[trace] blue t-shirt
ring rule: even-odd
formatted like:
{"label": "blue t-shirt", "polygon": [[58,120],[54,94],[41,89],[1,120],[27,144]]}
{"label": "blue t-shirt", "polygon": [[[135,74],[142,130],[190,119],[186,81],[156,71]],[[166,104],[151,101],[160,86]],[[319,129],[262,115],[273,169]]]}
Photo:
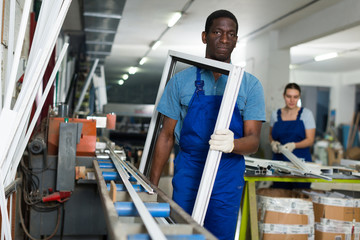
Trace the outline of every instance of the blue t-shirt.
{"label": "blue t-shirt", "polygon": [[[189,103],[195,90],[196,71],[196,67],[190,67],[174,75],[169,81],[166,86],[163,94],[157,107],[157,110],[164,115],[175,120],[178,120],[175,130],[176,141],[179,142],[181,129],[183,121],[186,115]],[[259,80],[249,73],[245,72],[241,84],[237,100],[237,104],[244,121],[251,120],[265,121],[265,109],[263,88]],[[228,77],[227,75],[221,75],[216,82],[211,71],[203,69],[201,71],[201,80],[204,80],[204,87],[205,95],[223,95]]]}
{"label": "blue t-shirt", "polygon": [[[306,130],[307,129],[312,129],[316,128],[316,126],[314,118],[312,113],[311,110],[307,109],[308,108],[303,108],[302,115],[301,113],[300,120],[304,121],[303,122]],[[274,110],[272,113],[270,121],[270,127],[273,127],[276,122],[278,121],[277,116],[277,111],[279,110]]]}

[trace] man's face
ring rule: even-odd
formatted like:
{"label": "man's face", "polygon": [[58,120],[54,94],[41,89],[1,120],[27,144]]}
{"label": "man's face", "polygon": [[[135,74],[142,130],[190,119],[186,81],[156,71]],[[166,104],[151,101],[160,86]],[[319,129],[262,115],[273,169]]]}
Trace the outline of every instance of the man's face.
{"label": "man's face", "polygon": [[229,63],[230,61],[231,54],[236,45],[237,39],[238,39],[236,29],[236,23],[232,19],[228,18],[218,18],[214,19],[213,23],[210,28],[208,33],[202,32],[202,39],[203,43],[207,44],[206,49],[206,58],[212,59]]}

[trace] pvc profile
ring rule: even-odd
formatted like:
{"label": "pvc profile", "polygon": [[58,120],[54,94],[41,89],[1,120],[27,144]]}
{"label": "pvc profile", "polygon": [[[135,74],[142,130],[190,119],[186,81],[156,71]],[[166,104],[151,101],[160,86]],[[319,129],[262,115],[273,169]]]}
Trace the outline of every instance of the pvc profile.
{"label": "pvc profile", "polygon": [[156,109],[163,93],[166,84],[169,78],[169,72],[171,67],[172,61],[172,57],[169,55],[167,58],[164,68],[159,86],[157,95],[153,114],[151,118],[145,143],[139,167],[139,171],[144,174],[145,168],[151,154],[149,157],[150,150],[150,146],[152,142],[154,133],[155,133],[156,123],[159,116],[159,114],[157,110]]}
{"label": "pvc profile", "polygon": [[[28,78],[31,81],[35,81],[42,77],[44,73],[46,68],[46,64],[49,59],[56,41],[56,39],[60,31],[63,22],[65,18],[66,14],[72,0],[65,0],[59,13],[56,18],[55,24],[48,26],[50,32],[44,32],[39,40],[41,40],[41,42],[45,42],[44,46],[40,46],[43,47],[38,49],[36,47],[30,51],[34,51],[34,53],[42,49],[43,54],[40,57],[39,61],[31,61],[28,66],[30,72],[33,68],[35,69],[33,74],[28,74],[27,75],[25,71],[24,81],[25,85],[23,87],[24,89],[28,89],[27,84]],[[29,102],[23,99],[22,91],[19,96],[16,102],[14,109],[18,110],[17,105],[23,102]],[[40,32],[43,29],[39,29]]]}
{"label": "pvc profile", "polygon": [[49,36],[49,34],[45,32],[47,31],[51,31],[52,27],[52,23],[56,22],[56,17],[58,16],[60,9],[62,1],[43,1],[41,5],[41,6],[37,23],[32,43],[31,50],[28,61],[29,63],[27,68],[25,72],[25,76],[28,72],[28,69],[33,68],[33,64],[37,64],[36,63],[33,58],[34,58],[34,54],[38,49],[42,48],[42,44],[40,44],[45,42]]}
{"label": "pvc profile", "polygon": [[[6,107],[10,108],[11,100],[15,85],[17,70],[19,65],[20,57],[23,45],[25,33],[26,32],[27,22],[29,17],[30,9],[32,1],[30,0],[26,0],[21,20],[19,32],[16,44],[15,53],[12,60],[11,68],[8,80],[7,79],[8,84],[7,85],[7,91],[5,96],[4,107]],[[13,50],[9,49],[8,56],[12,55],[12,51]],[[8,68],[10,68],[10,65],[8,65]],[[16,1],[12,1],[10,2],[14,2]]]}
{"label": "pvc profile", "polygon": [[85,84],[83,88],[79,99],[75,109],[74,112],[74,113],[78,112],[82,103],[88,88],[91,82],[91,80],[98,64],[99,60],[97,57],[94,62],[92,66],[91,70],[88,76]]}
{"label": "pvc profile", "polygon": [[[200,184],[192,214],[192,217],[201,225],[203,225],[209,202],[215,180],[219,164],[221,159],[222,153],[221,151],[216,151],[210,149],[208,153]],[[236,101],[242,80],[244,72],[242,68],[238,66],[234,66],[230,72],[223,96],[214,131],[215,132],[220,129],[227,129],[229,128]]]}
{"label": "pvc profile", "polygon": [[[177,61],[225,74],[229,74],[229,79],[224,94],[215,128],[215,130],[228,128],[229,127],[232,114],[236,101],[236,97],[239,91],[244,70],[240,67],[206,58],[191,55],[173,51],[169,51],[168,57],[164,68],[155,105],[153,116],[152,116],[139,168],[140,172],[144,173],[146,170],[147,164],[151,159],[153,148],[155,144],[157,131],[159,129],[160,115],[156,109],[165,87],[166,83],[170,78],[174,70],[176,61]],[[210,150],[207,159],[193,213],[193,218],[202,226],[204,219],[209,201],[222,152]]]}
{"label": "pvc profile", "polygon": [[317,171],[315,172],[310,168],[301,160],[295,155],[291,152],[283,147],[284,146],[279,146],[279,151],[287,157],[303,174],[304,175],[311,175],[317,177],[322,178],[326,180],[331,180],[333,179],[327,176],[321,175],[321,171]]}
{"label": "pvc profile", "polygon": [[12,172],[11,173],[7,178],[11,180],[15,177],[18,164],[19,164],[22,155],[30,138],[37,121],[38,117],[39,117],[46,99],[49,93],[56,76],[57,72],[64,57],[68,48],[69,44],[65,43],[61,51],[53,70],[46,87],[44,91],[40,102],[36,110],[33,118],[30,124],[27,132],[24,139],[22,141],[19,145],[20,145],[17,151],[17,153],[14,159],[11,169],[7,170]]}
{"label": "pvc profile", "polygon": [[[60,69],[61,74],[61,78],[58,90],[58,102],[63,103],[66,101],[66,93],[67,79],[66,80],[67,74],[67,59],[68,55],[66,54],[63,60],[63,62],[61,70]],[[65,35],[64,40],[64,44],[69,42],[69,36],[67,35]],[[56,104],[58,104],[57,102]]]}
{"label": "pvc profile", "polygon": [[[28,82],[30,87],[25,90],[21,91],[19,97],[16,102],[14,109],[18,112],[16,122],[11,125],[13,126],[19,125],[19,119],[23,119],[23,123],[26,118],[25,116],[31,112],[25,110],[30,108],[27,106],[32,103],[34,100],[36,92],[40,84],[40,80],[44,73],[45,69],[44,63],[47,62],[50,56],[50,52],[54,45],[62,24],[65,18],[66,14],[72,0],[65,0],[60,11],[56,21],[54,27],[50,29],[49,38],[44,47],[45,51],[42,51],[42,49],[39,49],[38,56],[40,55],[40,60],[38,61],[35,69],[30,69],[31,76],[27,75],[32,81]],[[16,139],[19,139],[19,134],[22,132],[20,128],[25,126],[25,122],[16,128],[10,139],[9,144],[14,141],[14,136],[16,136]],[[0,159],[1,161],[0,163],[3,164],[3,159]],[[40,52],[45,52],[44,54],[40,54]],[[26,74],[25,77],[26,80]]]}
{"label": "pvc profile", "polygon": [[154,219],[149,212],[139,196],[135,191],[135,190],[128,179],[127,178],[124,168],[120,167],[118,170],[121,178],[136,208],[136,209],[140,216],[148,232],[152,239],[162,240],[166,240],[165,236],[158,225],[156,223]]}
{"label": "pvc profile", "polygon": [[15,5],[16,1],[10,1],[9,16],[9,26],[8,46],[7,65],[6,73],[5,78],[5,90],[7,89],[10,84],[9,83],[9,77],[11,73],[12,72],[10,72],[13,61],[14,37],[15,38],[14,34],[15,24],[15,10],[16,12]]}
{"label": "pvc profile", "polygon": [[[110,155],[117,170],[119,171],[119,168],[125,168],[137,181],[149,194],[153,194],[154,192],[154,191],[142,178],[137,175],[135,171],[128,166],[123,160],[121,160],[110,146],[108,143],[108,148],[110,151]],[[121,166],[118,165],[120,162]]]}
{"label": "pvc profile", "polygon": [[[30,84],[29,90],[25,92],[25,96],[27,96],[25,102],[21,105],[19,110],[13,109],[15,110],[9,110],[15,112],[16,116],[14,122],[8,124],[10,125],[12,130],[13,130],[6,144],[6,156],[5,154],[6,159],[9,159],[6,161],[11,161],[12,157],[11,153],[14,153],[21,137],[21,135],[25,128],[26,128],[25,125],[28,120],[28,119],[31,109],[28,105],[33,101],[35,97],[34,93],[33,93],[36,86],[35,84],[39,85],[39,83],[35,81],[31,81]],[[5,158],[1,159],[0,163],[3,170],[4,170],[4,167]],[[7,165],[9,165],[9,163],[5,163]],[[15,105],[14,109],[16,107],[16,103]]]}
{"label": "pvc profile", "polygon": [[[16,149],[16,145],[19,143],[14,141],[14,138],[18,140],[20,137],[21,132],[17,133],[19,129],[19,125],[21,120],[19,117],[19,112],[14,110],[10,110],[9,108],[4,108],[1,114],[0,119],[1,124],[0,128],[2,128],[1,133],[2,131],[2,140],[0,146],[0,164],[2,171],[7,170],[8,169],[4,169],[3,164],[7,156],[12,143],[14,142],[13,147],[12,145],[12,149]],[[15,150],[11,150],[9,151],[13,151]]]}
{"label": "pvc profile", "polygon": [[159,86],[159,88],[155,103],[154,112],[150,121],[147,135],[139,168],[140,173],[147,174],[144,172],[148,170],[146,168],[151,159],[153,148],[155,144],[156,136],[158,128],[159,130],[160,115],[156,109],[164,90],[165,86],[167,82],[173,74],[176,62],[178,61],[184,63],[208,69],[213,71],[217,71],[226,74],[228,74],[232,68],[233,65],[226,63],[188,54],[170,50],[166,61]]}

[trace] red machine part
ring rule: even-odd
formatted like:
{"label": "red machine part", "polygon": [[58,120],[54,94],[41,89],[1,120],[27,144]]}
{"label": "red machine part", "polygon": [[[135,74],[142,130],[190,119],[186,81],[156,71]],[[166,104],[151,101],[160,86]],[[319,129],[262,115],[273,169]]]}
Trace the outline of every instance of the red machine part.
{"label": "red machine part", "polygon": [[66,201],[70,198],[71,194],[71,192],[69,191],[61,191],[59,192],[55,192],[44,197],[42,199],[43,202],[48,202],[57,201],[61,203]]}
{"label": "red machine part", "polygon": [[[90,119],[92,120],[72,118],[68,118],[69,123],[83,123],[80,141],[77,145],[76,156],[95,156],[96,140],[96,120]],[[59,134],[59,130],[60,122],[64,122],[64,118],[49,118],[48,141],[48,155],[58,155]]]}

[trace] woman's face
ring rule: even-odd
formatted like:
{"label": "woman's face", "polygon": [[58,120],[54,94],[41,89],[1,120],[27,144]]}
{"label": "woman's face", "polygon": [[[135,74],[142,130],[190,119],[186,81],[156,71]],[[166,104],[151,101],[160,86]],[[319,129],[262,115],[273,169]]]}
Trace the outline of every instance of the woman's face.
{"label": "woman's face", "polygon": [[298,100],[300,99],[300,92],[298,90],[294,89],[287,89],[284,95],[284,97],[285,103],[287,108],[293,109],[297,107]]}

